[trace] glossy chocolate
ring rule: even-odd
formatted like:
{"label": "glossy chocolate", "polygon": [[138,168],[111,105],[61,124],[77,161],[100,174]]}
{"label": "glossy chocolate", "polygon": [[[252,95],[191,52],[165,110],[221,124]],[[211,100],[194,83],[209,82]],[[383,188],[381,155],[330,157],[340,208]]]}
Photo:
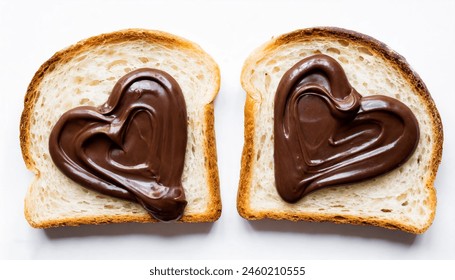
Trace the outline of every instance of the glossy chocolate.
{"label": "glossy chocolate", "polygon": [[413,153],[418,143],[419,137],[418,121],[407,106],[395,99],[381,95],[362,97],[350,84],[340,64],[334,59],[325,55],[315,55],[303,59],[284,74],[277,89],[274,108],[274,154],[276,187],[281,197],[286,201],[291,203],[296,202],[307,194],[320,188],[362,181],[386,173],[403,164]]}
{"label": "glossy chocolate", "polygon": [[57,167],[67,176],[83,186],[107,195],[138,202],[155,218],[164,221],[176,220],[182,216],[187,203],[182,185],[182,178],[187,140],[187,117],[185,100],[178,83],[168,74],[160,70],[144,68],[131,72],[119,79],[106,103],[99,107],[83,106],[72,109],[63,114],[52,130],[49,141],[50,154]]}

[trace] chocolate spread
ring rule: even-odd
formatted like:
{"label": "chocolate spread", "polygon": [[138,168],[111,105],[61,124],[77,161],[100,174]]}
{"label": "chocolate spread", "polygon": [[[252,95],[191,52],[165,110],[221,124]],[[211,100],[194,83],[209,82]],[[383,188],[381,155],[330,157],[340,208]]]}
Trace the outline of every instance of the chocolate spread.
{"label": "chocolate spread", "polygon": [[83,106],[72,109],[63,114],[52,130],[49,141],[49,152],[56,166],[67,176],[83,186],[107,195],[138,202],[155,218],[164,221],[176,220],[181,217],[187,203],[182,185],[182,178],[187,140],[187,117],[185,100],[181,90],[175,79],[165,72],[154,69],[143,68],[131,72],[119,79],[106,103],[99,107]]}
{"label": "chocolate spread", "polygon": [[412,155],[418,143],[419,137],[418,123],[412,112],[407,106],[395,99],[380,95],[362,97],[350,84],[340,64],[334,59],[325,55],[315,55],[303,59],[285,73],[280,82],[276,92],[274,110],[274,154],[276,187],[281,197],[286,201],[291,203],[296,202],[309,193],[324,187],[357,182],[383,174],[400,166]]}

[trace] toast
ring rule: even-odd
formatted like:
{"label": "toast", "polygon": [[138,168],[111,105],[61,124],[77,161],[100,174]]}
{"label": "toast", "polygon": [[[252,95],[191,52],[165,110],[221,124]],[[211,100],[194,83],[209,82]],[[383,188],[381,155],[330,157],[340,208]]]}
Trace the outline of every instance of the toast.
{"label": "toast", "polygon": [[79,42],[58,52],[42,65],[33,77],[26,93],[20,127],[20,140],[23,157],[26,165],[35,175],[26,195],[24,211],[26,219],[32,227],[41,228],[87,224],[137,222],[145,223],[157,221],[137,202],[106,195],[80,185],[63,174],[52,161],[49,151],[49,139],[52,129],[61,116],[70,109],[80,106],[99,106],[107,100],[117,81],[126,74],[136,69],[143,68],[157,69],[167,73],[177,81],[185,100],[187,117],[187,139],[183,170],[181,181],[185,193],[187,204],[180,222],[212,222],[218,219],[221,213],[221,208],[214,126],[214,111],[213,102],[219,90],[220,84],[219,68],[213,59],[195,43],[174,35],[159,31],[136,29],[128,29],[111,33],[95,36]]}
{"label": "toast", "polygon": [[[298,220],[369,225],[401,230],[416,234],[426,231],[434,219],[436,207],[436,196],[434,181],[442,154],[443,132],[439,114],[427,88],[421,79],[408,64],[404,58],[376,39],[350,30],[328,27],[319,27],[299,30],[273,38],[252,52],[244,63],[241,75],[241,84],[246,92],[244,142],[237,202],[237,210],[244,219],[255,220],[267,218],[272,219]],[[419,136],[415,151],[406,161],[387,173],[353,183],[345,183],[318,189],[309,193],[293,203],[286,202],[279,194],[276,187],[274,151],[274,112],[275,96],[283,75],[301,60],[312,56],[321,54],[334,58],[343,67],[350,85],[363,96],[380,95],[398,100],[410,108],[418,122]]]}

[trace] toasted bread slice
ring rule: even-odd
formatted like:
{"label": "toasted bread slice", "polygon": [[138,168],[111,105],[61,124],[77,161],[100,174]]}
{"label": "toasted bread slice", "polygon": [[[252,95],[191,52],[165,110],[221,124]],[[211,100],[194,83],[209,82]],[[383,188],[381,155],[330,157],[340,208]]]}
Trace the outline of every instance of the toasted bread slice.
{"label": "toasted bread slice", "polygon": [[60,172],[51,159],[48,147],[50,131],[62,114],[72,108],[83,105],[99,106],[105,102],[118,79],[134,69],[147,67],[162,70],[171,75],[181,87],[185,100],[188,117],[188,137],[182,182],[188,203],[180,222],[211,222],[217,220],[221,213],[221,206],[214,129],[214,112],[213,101],[219,91],[220,81],[219,68],[212,58],[197,45],[185,39],[160,31],[129,29],[89,38],[58,52],[42,65],[33,78],[27,91],[20,127],[20,140],[23,157],[28,169],[35,173],[35,177],[26,195],[25,202],[25,217],[33,227],[43,228],[68,225],[134,222],[152,222],[156,221],[137,203],[101,194],[79,185]]}
{"label": "toasted bread slice", "polygon": [[[272,219],[303,220],[310,221],[373,225],[393,229],[398,229],[412,233],[423,233],[431,224],[434,218],[436,205],[436,197],[434,185],[435,176],[441,159],[443,138],[442,125],[438,111],[424,83],[408,64],[404,58],[379,41],[368,36],[351,31],[337,28],[322,27],[299,30],[276,37],[258,48],[246,59],[241,75],[241,84],[246,92],[244,145],[238,194],[237,207],[241,216],[247,219],[254,220],[268,218]],[[305,196],[296,203],[287,203],[279,195],[276,189],[274,170],[274,99],[277,87],[284,73],[302,59],[315,54],[326,54],[336,59],[342,66],[351,85],[364,96],[383,95],[397,99],[409,107],[417,119],[420,129],[420,139],[415,151],[406,163],[390,172],[365,181],[320,189]]]}

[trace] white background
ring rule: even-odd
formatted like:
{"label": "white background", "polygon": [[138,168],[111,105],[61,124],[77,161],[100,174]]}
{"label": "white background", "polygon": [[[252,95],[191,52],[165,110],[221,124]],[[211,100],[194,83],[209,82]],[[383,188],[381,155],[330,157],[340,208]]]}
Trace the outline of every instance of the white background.
{"label": "white background", "polygon": [[[0,259],[266,259],[455,259],[455,180],[453,175],[455,116],[454,102],[455,58],[455,1],[278,1],[43,1],[0,1],[0,110],[1,114],[0,147]],[[437,212],[434,224],[425,234],[418,236],[379,228],[323,223],[272,221],[249,222],[239,216],[235,208],[241,152],[243,144],[243,104],[246,96],[239,83],[240,71],[244,60],[252,50],[275,35],[313,26],[337,26],[362,32],[383,41],[405,57],[426,83],[437,105],[444,124],[444,151],[436,182],[438,201]],[[216,131],[223,212],[220,219],[212,224],[130,224],[72,227],[43,230],[30,228],[23,215],[23,197],[33,177],[23,163],[19,143],[19,121],[27,86],[38,67],[57,51],[82,39],[102,33],[133,27],[163,30],[186,38],[198,43],[219,63],[222,75],[221,89],[215,103]]]}

